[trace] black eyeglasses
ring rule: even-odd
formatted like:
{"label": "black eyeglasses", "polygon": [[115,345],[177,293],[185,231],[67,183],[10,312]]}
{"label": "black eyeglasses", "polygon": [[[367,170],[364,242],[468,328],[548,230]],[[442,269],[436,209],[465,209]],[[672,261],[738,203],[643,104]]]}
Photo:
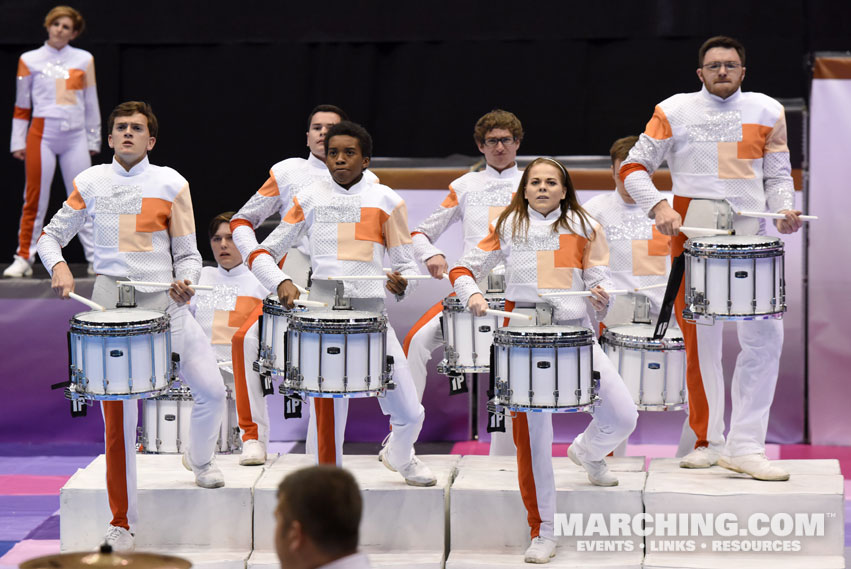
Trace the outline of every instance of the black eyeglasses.
{"label": "black eyeglasses", "polygon": [[727,61],[729,62],[714,62],[708,63],[703,65],[703,67],[711,71],[719,71],[721,67],[725,67],[729,71],[735,71],[742,67],[742,64],[737,62]]}
{"label": "black eyeglasses", "polygon": [[484,145],[488,147],[495,147],[499,144],[502,143],[503,146],[507,148],[513,146],[516,142],[516,137],[507,137],[497,138],[493,137],[491,138],[486,138],[484,141]]}

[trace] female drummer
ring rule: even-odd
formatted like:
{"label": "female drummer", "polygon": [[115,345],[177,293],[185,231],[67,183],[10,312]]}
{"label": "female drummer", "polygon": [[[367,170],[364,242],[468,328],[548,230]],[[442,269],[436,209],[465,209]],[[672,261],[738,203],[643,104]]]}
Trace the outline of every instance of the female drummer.
{"label": "female drummer", "polygon": [[[22,212],[18,235],[18,246],[13,263],[3,273],[4,277],[31,276],[36,244],[41,232],[49,200],[49,195],[58,156],[67,194],[72,194],[74,177],[91,165],[91,155],[98,154],[101,146],[101,120],[96,91],[93,56],[88,52],[68,45],[84,31],[85,23],[82,14],[69,6],[57,6],[49,11],[43,22],[49,37],[41,48],[26,52],[19,58],[10,149],[13,157],[25,162],[26,179]],[[90,268],[93,261],[91,223],[89,222],[78,233]]]}
{"label": "female drummer", "polygon": [[[483,315],[488,306],[475,282],[502,261],[506,267],[506,310],[531,307],[543,302],[540,293],[590,289],[592,297],[546,297],[553,314],[553,324],[589,326],[585,298],[589,299],[600,320],[605,315],[610,298],[604,289],[611,288],[608,266],[608,247],[602,228],[580,207],[567,171],[561,163],[551,158],[538,158],[527,167],[509,207],[502,213],[488,236],[461,258],[450,274],[456,293],[475,315]],[[545,563],[556,554],[553,521],[556,499],[552,455],[553,430],[551,414],[514,412],[512,418],[517,455],[519,484],[531,531],[532,542],[525,554],[525,562]],[[592,484],[603,486],[617,486],[618,480],[608,469],[604,457],[633,431],[637,418],[637,410],[622,379],[598,345],[593,345],[594,368],[600,373],[599,394],[602,400],[586,430],[576,437],[567,454],[571,460],[585,469]]]}

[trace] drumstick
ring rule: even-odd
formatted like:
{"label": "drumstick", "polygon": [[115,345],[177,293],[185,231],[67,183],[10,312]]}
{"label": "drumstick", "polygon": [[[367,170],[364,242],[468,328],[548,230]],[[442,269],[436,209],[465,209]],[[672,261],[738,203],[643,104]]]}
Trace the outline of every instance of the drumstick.
{"label": "drumstick", "polygon": [[[736,214],[741,216],[762,218],[775,219],[784,219],[787,217],[783,214],[779,213],[756,212],[750,211],[737,211]],[[819,220],[818,216],[812,215],[797,215],[798,219],[806,221]]]}
{"label": "drumstick", "polygon": [[[171,283],[140,281],[116,281],[117,286],[127,285],[137,287],[142,286],[142,287],[165,288],[170,288],[172,283]],[[210,285],[198,285],[192,284],[188,287],[198,290],[212,291],[214,287]]]}
{"label": "drumstick", "polygon": [[735,229],[728,230],[709,228],[696,227],[686,226],[682,226],[678,228],[680,232],[701,232],[707,235],[735,235]]}
{"label": "drumstick", "polygon": [[309,294],[309,290],[293,282],[293,284],[301,294]]}
{"label": "drumstick", "polygon": [[222,362],[218,362],[218,364],[217,364],[219,368],[232,366],[232,361],[224,361]]}
{"label": "drumstick", "polygon": [[307,300],[295,299],[294,302],[295,305],[310,307],[326,307],[329,305],[324,302]]}
{"label": "drumstick", "polygon": [[[541,297],[562,297],[567,296],[586,297],[590,297],[594,294],[590,291],[586,290],[584,291],[568,291],[548,293],[542,293],[538,295]],[[631,291],[624,289],[620,289],[616,290],[604,291],[609,294],[626,294]]]}
{"label": "drumstick", "polygon": [[533,320],[535,315],[503,311],[494,309],[486,309],[485,313],[489,315],[498,316],[509,318]]}
{"label": "drumstick", "polygon": [[[327,280],[383,280],[387,279],[387,275],[344,275],[342,276],[333,276],[327,277]],[[430,275],[424,275],[418,274],[416,275],[400,275],[407,280],[425,280],[434,278]]]}
{"label": "drumstick", "polygon": [[[393,270],[392,268],[384,267],[381,269],[386,272],[393,272]],[[449,276],[449,274],[447,273],[443,273],[442,277],[443,276],[448,278]],[[405,275],[402,275],[404,279],[409,277],[405,277]]]}
{"label": "drumstick", "polygon": [[99,304],[84,297],[73,292],[69,292],[69,297],[82,303],[94,310],[105,311],[106,309],[105,307]]}
{"label": "drumstick", "polygon": [[654,289],[659,288],[665,288],[667,287],[667,283],[658,283],[660,284],[649,285],[641,287],[636,288],[635,287],[634,292],[638,292],[646,290]]}

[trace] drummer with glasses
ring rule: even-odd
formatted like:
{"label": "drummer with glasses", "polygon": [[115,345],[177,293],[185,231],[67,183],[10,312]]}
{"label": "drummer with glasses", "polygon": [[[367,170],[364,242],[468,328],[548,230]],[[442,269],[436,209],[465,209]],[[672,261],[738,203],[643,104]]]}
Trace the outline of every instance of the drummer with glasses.
{"label": "drummer with glasses", "polygon": [[[645,130],[619,170],[627,191],[663,234],[672,236],[672,258],[682,254],[686,236],[678,231],[683,225],[715,228],[720,220],[734,227],[738,235],[764,235],[764,223],[735,216],[736,211],[768,211],[786,215],[775,223],[779,233],[793,233],[801,227],[800,212],[795,209],[784,109],[779,102],[763,94],[740,90],[746,71],[744,46],[733,38],[718,36],[707,39],[699,49],[697,75],[703,86],[699,92],[677,94],[658,104]],[[723,323],[696,326],[683,320],[684,291],[681,286],[674,308],[684,339],[689,363],[687,374],[690,424],[697,437],[694,450],[681,460],[681,468],[708,468],[714,464],[764,480],[787,480],[790,474],[764,457],[769,413],[776,385],[783,340],[783,323],[777,318],[736,322],[741,351],[732,380],[732,412],[729,435],[724,437],[724,405],[725,389],[721,356]],[[673,208],[655,187],[649,175],[666,159],[673,179]]]}
{"label": "drummer with glasses", "polygon": [[[436,246],[437,241],[453,223],[461,222],[463,234],[463,253],[475,248],[481,240],[487,236],[490,226],[508,205],[519,184],[521,173],[517,166],[516,156],[523,138],[523,129],[520,121],[512,112],[496,109],[480,117],[474,126],[474,140],[486,163],[485,170],[467,173],[450,183],[448,194],[440,205],[413,230],[412,236],[416,259],[425,265],[434,279],[442,279],[449,268],[444,251]],[[420,401],[425,391],[427,376],[427,365],[433,351],[444,344],[440,321],[443,308],[443,299],[439,299],[410,329],[403,343]],[[515,450],[511,437],[511,424],[506,420],[504,432],[492,432],[489,455],[514,455]],[[484,275],[480,284],[483,293],[489,288],[501,290],[501,286],[488,287],[488,275]],[[504,268],[500,266],[494,269],[495,274],[502,275]]]}

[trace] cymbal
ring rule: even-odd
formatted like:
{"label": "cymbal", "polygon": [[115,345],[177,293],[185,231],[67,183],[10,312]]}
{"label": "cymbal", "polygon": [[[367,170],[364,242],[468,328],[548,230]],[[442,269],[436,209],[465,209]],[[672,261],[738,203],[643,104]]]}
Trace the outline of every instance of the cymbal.
{"label": "cymbal", "polygon": [[111,552],[110,546],[103,546],[99,552],[75,552],[45,556],[26,561],[20,565],[20,569],[109,569],[113,568],[132,569],[189,569],[193,564],[189,561],[179,557],[153,553],[141,553],[137,552],[121,553]]}

